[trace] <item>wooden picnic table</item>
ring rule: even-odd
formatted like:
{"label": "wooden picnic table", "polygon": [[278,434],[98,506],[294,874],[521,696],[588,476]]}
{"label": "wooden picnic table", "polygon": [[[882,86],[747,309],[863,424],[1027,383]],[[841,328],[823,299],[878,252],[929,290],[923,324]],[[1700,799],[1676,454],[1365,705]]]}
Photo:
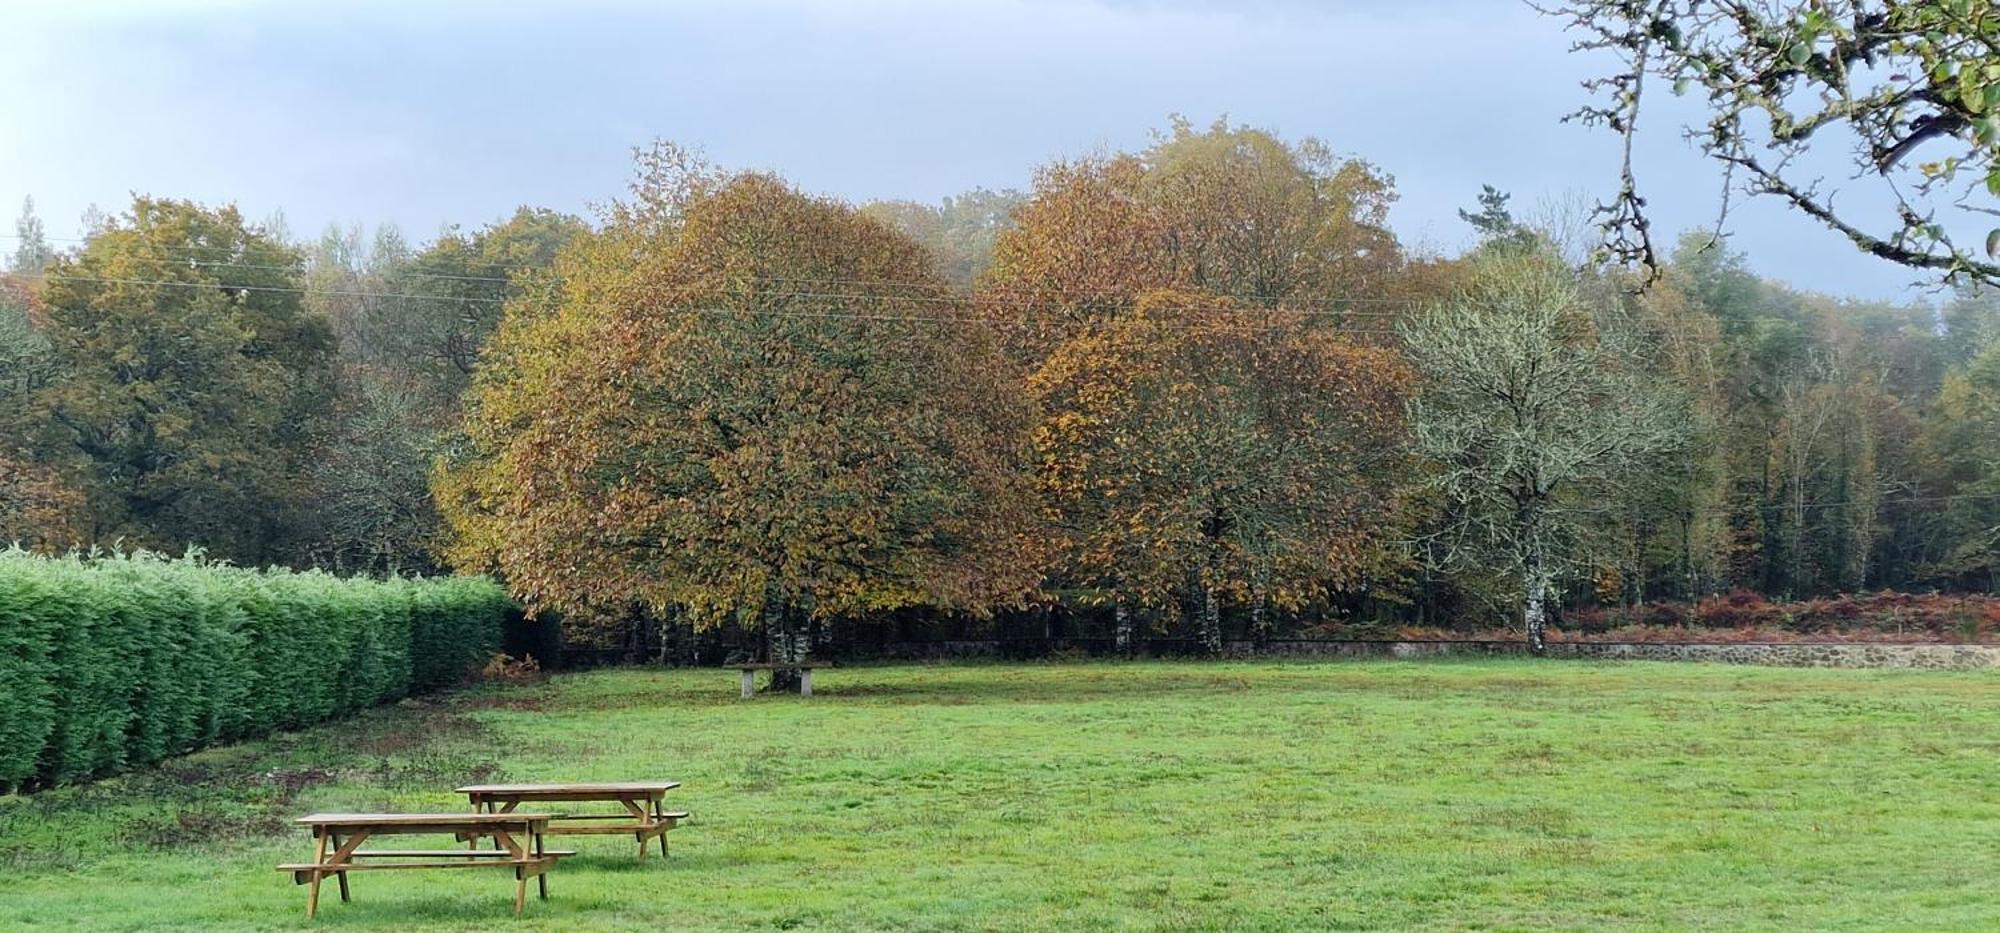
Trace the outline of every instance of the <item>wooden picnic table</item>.
{"label": "wooden picnic table", "polygon": [[[617,803],[623,811],[610,813],[553,813],[545,831],[551,834],[632,834],[637,842],[639,858],[646,858],[649,841],[657,839],[663,858],[669,854],[665,834],[689,816],[688,812],[664,810],[663,801],[665,793],[681,786],[678,781],[656,781],[542,784],[491,784],[462,786],[455,791],[467,795],[475,812],[507,814],[523,803],[574,802]],[[476,846],[479,834],[467,834],[467,838]]]}
{"label": "wooden picnic table", "polygon": [[812,696],[812,673],[815,665],[810,662],[784,663],[744,662],[728,666],[739,670],[741,674],[741,696],[746,699],[753,698],[755,691],[755,673],[759,671],[796,671],[799,675],[799,692],[801,696]]}
{"label": "wooden picnic table", "polygon": [[[549,851],[543,840],[550,818],[549,814],[510,812],[506,813],[318,813],[298,818],[295,822],[312,828],[317,850],[313,862],[279,865],[279,870],[292,872],[295,883],[309,885],[307,909],[309,919],[316,916],[321,881],[328,873],[337,876],[342,902],[350,901],[348,871],[500,867],[513,867],[517,880],[515,910],[518,915],[524,907],[527,878],[536,878],[541,899],[548,896],[546,876],[560,856],[574,853]],[[380,835],[469,834],[491,836],[495,841],[495,851],[388,849],[361,849],[361,844]],[[422,861],[372,862],[367,859],[413,859]]]}

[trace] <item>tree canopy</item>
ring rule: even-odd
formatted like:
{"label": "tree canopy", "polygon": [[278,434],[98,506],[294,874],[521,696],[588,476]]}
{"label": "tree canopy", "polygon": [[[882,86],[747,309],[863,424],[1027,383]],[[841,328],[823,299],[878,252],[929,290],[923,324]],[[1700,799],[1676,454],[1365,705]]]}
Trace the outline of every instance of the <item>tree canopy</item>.
{"label": "tree canopy", "polygon": [[[788,657],[889,637],[1082,637],[1132,646],[1147,633],[1215,653],[1244,638],[1422,626],[1563,625],[1565,610],[1714,598],[1738,589],[1799,600],[1871,588],[1991,590],[2000,578],[2000,469],[1995,460],[2000,293],[1964,265],[1950,294],[1905,303],[1844,299],[1766,279],[1712,230],[1686,232],[1649,277],[1579,250],[1573,217],[1515,210],[1506,191],[1485,185],[1461,214],[1479,243],[1456,257],[1403,247],[1386,224],[1395,189],[1385,171],[1315,140],[1175,119],[1143,147],[1043,165],[1030,189],[851,207],[766,174],[726,171],[667,143],[639,152],[635,185],[591,220],[527,206],[489,225],[409,239],[394,227],[335,226],[302,246],[228,208],[140,196],[122,217],[94,216],[80,245],[54,250],[33,223],[17,239],[38,245],[0,283],[0,539],[38,548],[200,545],[216,558],[372,573],[490,570],[581,640],[683,660],[751,649]],[[1894,24],[1844,22],[1805,51],[1809,73],[1836,47]],[[1796,117],[1816,77],[1779,82]]]}
{"label": "tree canopy", "polygon": [[1430,464],[1429,483],[1441,496],[1449,520],[1439,533],[1445,558],[1461,566],[1489,566],[1496,561],[1509,572],[1527,632],[1540,649],[1549,587],[1564,565],[1579,559],[1572,546],[1588,501],[1619,497],[1616,482],[1629,478],[1648,456],[1679,445],[1687,420],[1679,393],[1652,385],[1630,333],[1614,315],[1588,306],[1573,272],[1545,254],[1504,252],[1478,258],[1460,291],[1405,323],[1404,342],[1422,385],[1409,406],[1412,446]]}
{"label": "tree canopy", "polygon": [[198,544],[231,559],[255,563],[281,558],[282,544],[298,521],[314,411],[330,390],[331,332],[323,320],[306,313],[295,283],[303,257],[246,223],[234,208],[209,209],[187,202],[140,197],[127,215],[93,236],[79,253],[52,261],[39,299],[57,377],[33,394],[37,451],[96,503],[95,540],[126,539],[171,551]]}
{"label": "tree canopy", "polygon": [[1408,374],[1393,352],[1349,343],[1290,314],[1265,314],[1218,304],[1214,296],[1161,290],[1145,292],[1129,313],[1090,324],[1062,343],[1027,377],[1028,390],[1042,416],[1034,432],[1037,483],[1058,555],[1054,578],[1134,609],[1169,610],[1189,596],[1200,600],[1201,635],[1211,650],[1220,650],[1219,599],[1254,609],[1296,610],[1337,590],[1362,588],[1396,553],[1390,538],[1400,491],[1396,436]]}
{"label": "tree canopy", "polygon": [[993,313],[1024,319],[1041,331],[1128,308],[1145,290],[1167,288],[1224,296],[1252,305],[1313,313],[1316,320],[1353,325],[1368,318],[1353,298],[1384,285],[1401,263],[1401,250],[1386,226],[1386,212],[1394,197],[1392,181],[1364,161],[1337,158],[1324,143],[1311,139],[1289,145],[1266,132],[1217,122],[1204,131],[1178,119],[1144,152],[1053,163],[1038,171],[1033,194],[995,243],[995,257],[979,295]]}
{"label": "tree canopy", "polygon": [[467,448],[439,479],[460,565],[497,568],[530,603],[580,615],[643,606],[656,613],[681,612],[701,625],[732,619],[764,627],[775,652],[803,652],[799,624],[831,615],[925,605],[979,613],[1020,598],[1034,584],[1024,483],[1017,469],[1023,417],[1004,389],[992,336],[955,305],[929,258],[913,241],[835,202],[804,196],[770,176],[668,168],[642,177],[633,199],[602,233],[587,238],[557,261],[557,286],[511,303],[473,394]]}

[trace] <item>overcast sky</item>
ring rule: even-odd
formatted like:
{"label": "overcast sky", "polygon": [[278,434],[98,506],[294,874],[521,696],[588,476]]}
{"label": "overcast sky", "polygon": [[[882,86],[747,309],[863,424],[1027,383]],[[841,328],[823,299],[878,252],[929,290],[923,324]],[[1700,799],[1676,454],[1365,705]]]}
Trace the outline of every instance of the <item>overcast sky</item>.
{"label": "overcast sky", "polygon": [[[1137,148],[1175,112],[1203,123],[1219,115],[1294,137],[1315,135],[1394,174],[1401,197],[1391,220],[1406,243],[1454,253],[1470,239],[1457,214],[1487,182],[1512,192],[1524,212],[1549,199],[1599,197],[1616,182],[1615,139],[1558,120],[1582,100],[1577,82],[1604,64],[1567,53],[1568,35],[1515,0],[1247,0],[1010,0],[807,2],[271,2],[236,0],[3,0],[0,20],[0,213],[33,195],[52,235],[74,238],[87,205],[120,211],[131,192],[237,204],[254,218],[281,208],[299,236],[338,224],[393,222],[423,240],[448,222],[477,227],[524,203],[578,212],[622,190],[633,147],[657,136],[697,146],[725,166],[775,170],[806,189],[859,201],[883,198],[935,199],[972,187],[1025,187],[1037,163],[1107,148]],[[1815,290],[1869,297],[1907,296],[1912,273],[1858,253],[1836,236],[1772,205],[1740,210],[1730,228],[1758,271]],[[1718,175],[1687,150],[1670,120],[1646,138],[1639,164],[1659,229],[1671,232],[1713,220]]]}

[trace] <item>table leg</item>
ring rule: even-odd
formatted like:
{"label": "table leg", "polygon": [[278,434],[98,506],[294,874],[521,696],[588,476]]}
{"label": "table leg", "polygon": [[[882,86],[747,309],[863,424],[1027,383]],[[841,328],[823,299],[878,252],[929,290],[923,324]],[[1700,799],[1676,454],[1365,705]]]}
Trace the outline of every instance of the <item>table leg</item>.
{"label": "table leg", "polygon": [[741,672],[741,697],[748,700],[754,696],[754,671],[746,669]]}
{"label": "table leg", "polygon": [[635,799],[627,797],[618,799],[619,804],[626,809],[635,824],[641,827],[634,835],[637,846],[637,857],[642,861],[646,858],[649,847],[649,833],[644,827],[652,822],[643,806]]}
{"label": "table leg", "polygon": [[[539,867],[537,878],[540,899],[544,900],[548,899],[548,891],[547,878],[549,865],[545,863]],[[534,834],[534,851],[538,860],[546,859],[546,851],[543,831],[537,830]]]}
{"label": "table leg", "polygon": [[[317,857],[315,861],[317,868],[313,871],[309,887],[308,916],[310,920],[316,916],[319,888],[326,868],[351,864],[353,852],[372,834],[369,829],[357,828],[343,841],[337,841],[331,854],[327,853],[327,843],[334,834],[329,828],[315,826],[315,834],[318,839]],[[346,900],[346,883],[345,872],[336,870],[343,892],[343,900]]]}
{"label": "table leg", "polygon": [[[309,882],[308,905],[308,920],[315,919],[319,893],[322,877],[321,872],[316,869],[312,872]],[[314,862],[317,866],[326,862],[329,838],[326,832],[321,827],[315,827],[314,832],[316,843],[316,850]]]}
{"label": "table leg", "polygon": [[[655,797],[652,802],[653,822],[657,825],[663,821],[663,799]],[[666,834],[663,830],[657,834],[660,850],[663,858],[668,857],[668,843]]]}
{"label": "table leg", "polygon": [[[336,872],[341,899],[343,903],[351,902],[348,878],[345,871]],[[339,835],[335,832],[331,837],[333,847],[337,850],[340,848],[341,842]]]}
{"label": "table leg", "polygon": [[[475,832],[467,832],[465,836],[469,851],[477,853],[479,835]],[[480,814],[484,807],[482,796],[476,793],[469,796],[474,814]]]}
{"label": "table leg", "polygon": [[[531,848],[516,841],[511,832],[496,827],[493,831],[497,844],[509,852],[515,862],[525,861],[531,857]],[[525,896],[528,874],[528,867],[517,863],[515,867],[517,882],[516,909],[517,916],[522,912],[525,902]]]}

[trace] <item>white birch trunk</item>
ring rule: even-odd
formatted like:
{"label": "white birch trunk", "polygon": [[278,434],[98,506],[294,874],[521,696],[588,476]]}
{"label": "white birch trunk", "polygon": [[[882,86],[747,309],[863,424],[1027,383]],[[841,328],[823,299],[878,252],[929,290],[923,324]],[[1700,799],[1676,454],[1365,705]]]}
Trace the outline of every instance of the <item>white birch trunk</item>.
{"label": "white birch trunk", "polygon": [[1537,655],[1545,654],[1546,601],[1549,578],[1538,557],[1532,557],[1524,569],[1524,591],[1523,618],[1532,652]]}

